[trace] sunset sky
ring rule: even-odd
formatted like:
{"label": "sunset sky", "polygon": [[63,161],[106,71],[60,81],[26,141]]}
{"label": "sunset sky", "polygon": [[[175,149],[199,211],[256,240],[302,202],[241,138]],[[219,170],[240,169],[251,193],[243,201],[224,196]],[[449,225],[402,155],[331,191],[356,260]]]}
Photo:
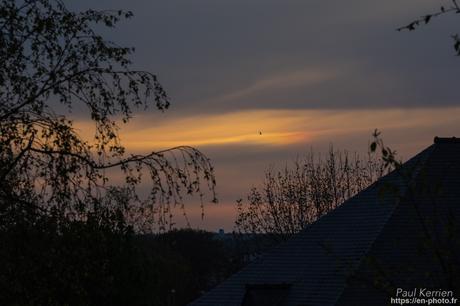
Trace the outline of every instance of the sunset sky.
{"label": "sunset sky", "polygon": [[[291,0],[234,0],[96,1],[85,0],[68,5],[73,9],[122,9],[134,11],[134,18],[119,24],[115,31],[104,32],[108,38],[122,45],[135,46],[134,67],[156,73],[169,95],[172,105],[166,113],[150,110],[138,113],[128,125],[122,127],[122,140],[130,152],[146,152],[181,145],[193,145],[211,158],[216,170],[219,204],[206,204],[204,221],[196,199],[186,202],[191,225],[215,231],[221,228],[232,230],[235,213],[235,200],[244,197],[251,187],[261,184],[266,169],[271,165],[283,166],[312,148],[318,152],[325,152],[332,143],[335,148],[363,153],[367,151],[372,132],[376,127],[383,132],[384,140],[405,159],[433,143],[434,136],[460,136],[460,58],[455,56],[451,35],[458,29],[458,16],[445,16],[413,32],[398,32],[394,29],[423,15],[438,10],[442,3],[449,7],[448,1],[408,0],[295,1]],[[83,129],[87,122],[77,116],[76,126]],[[184,224],[179,215],[176,223]]]}

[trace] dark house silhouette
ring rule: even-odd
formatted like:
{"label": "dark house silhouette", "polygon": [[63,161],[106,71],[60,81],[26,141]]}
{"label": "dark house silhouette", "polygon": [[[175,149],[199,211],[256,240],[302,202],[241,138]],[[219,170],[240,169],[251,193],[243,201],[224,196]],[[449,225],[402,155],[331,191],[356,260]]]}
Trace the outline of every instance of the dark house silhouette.
{"label": "dark house silhouette", "polygon": [[455,297],[460,298],[459,280],[460,176],[460,138],[435,138],[435,143],[404,164],[400,169],[394,171],[344,203],[338,208],[323,217],[285,243],[278,246],[190,304],[196,306],[270,306],[355,305],[389,305],[391,297],[395,298],[397,288],[408,290],[423,288],[453,290]]}

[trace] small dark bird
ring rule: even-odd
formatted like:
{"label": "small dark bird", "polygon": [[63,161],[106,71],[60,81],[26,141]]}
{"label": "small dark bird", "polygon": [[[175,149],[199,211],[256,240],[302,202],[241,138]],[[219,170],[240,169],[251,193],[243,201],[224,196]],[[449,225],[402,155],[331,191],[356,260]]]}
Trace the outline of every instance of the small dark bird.
{"label": "small dark bird", "polygon": [[259,131],[259,135],[262,135],[262,133],[263,132]]}

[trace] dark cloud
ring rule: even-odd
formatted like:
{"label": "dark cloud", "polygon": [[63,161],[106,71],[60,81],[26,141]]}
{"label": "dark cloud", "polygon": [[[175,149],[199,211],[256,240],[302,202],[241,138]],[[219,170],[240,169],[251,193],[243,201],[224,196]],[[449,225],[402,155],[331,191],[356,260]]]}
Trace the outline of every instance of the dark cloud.
{"label": "dark cloud", "polygon": [[[133,20],[121,24],[117,30],[108,34],[113,39],[136,47],[137,52],[134,59],[137,66],[157,72],[172,98],[174,111],[195,113],[267,108],[367,108],[445,106],[458,105],[456,79],[460,62],[454,55],[449,35],[455,30],[456,18],[435,19],[432,24],[410,33],[394,31],[397,27],[438,8],[432,1],[335,1],[226,1],[185,1],[171,0],[167,1],[101,1],[97,3],[82,1],[77,7],[124,8],[135,12]],[[300,71],[321,74],[322,70],[338,72],[315,82],[307,79],[289,83]],[[267,80],[278,81],[260,87]]]}

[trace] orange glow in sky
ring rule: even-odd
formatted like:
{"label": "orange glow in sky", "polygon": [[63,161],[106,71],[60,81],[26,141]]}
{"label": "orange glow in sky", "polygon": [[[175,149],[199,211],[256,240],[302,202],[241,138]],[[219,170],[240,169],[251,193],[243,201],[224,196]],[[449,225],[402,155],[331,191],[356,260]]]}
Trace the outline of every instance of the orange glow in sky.
{"label": "orange glow in sky", "polygon": [[[375,126],[381,130],[418,129],[452,124],[456,124],[456,119],[446,120],[460,115],[460,108],[444,108],[442,109],[417,109],[407,110],[403,109],[375,110],[328,110],[258,110],[246,111],[223,114],[208,114],[200,116],[187,116],[175,118],[157,118],[158,114],[147,115],[143,114],[137,115],[135,119],[127,125],[121,127],[121,136],[122,144],[130,151],[147,151],[163,149],[183,145],[200,147],[234,145],[243,144],[248,145],[287,146],[293,144],[308,144],[320,140],[334,142],[334,138],[349,136],[358,133],[365,133],[370,135]],[[90,137],[91,128],[89,122],[76,122],[77,131],[85,137]]]}
{"label": "orange glow in sky", "polygon": [[[382,130],[386,143],[398,151],[398,155],[406,159],[431,144],[434,136],[451,136],[460,134],[460,126],[456,118],[460,118],[460,108],[353,110],[251,110],[220,114],[186,115],[151,113],[137,114],[129,124],[120,126],[120,134],[122,143],[130,153],[145,153],[183,145],[194,146],[210,157],[216,171],[218,199],[220,203],[216,205],[205,205],[205,219],[201,220],[201,209],[195,200],[187,200],[186,209],[193,227],[198,226],[213,230],[220,228],[232,229],[236,211],[234,206],[236,199],[243,198],[251,186],[257,185],[263,179],[264,171],[271,165],[289,163],[296,154],[301,155],[311,148],[316,152],[325,152],[330,144],[334,144],[335,148],[363,153],[368,151],[368,142],[374,129]],[[75,121],[75,128],[80,135],[90,141],[94,128],[91,122]],[[178,226],[184,225],[184,221],[177,217]]]}

